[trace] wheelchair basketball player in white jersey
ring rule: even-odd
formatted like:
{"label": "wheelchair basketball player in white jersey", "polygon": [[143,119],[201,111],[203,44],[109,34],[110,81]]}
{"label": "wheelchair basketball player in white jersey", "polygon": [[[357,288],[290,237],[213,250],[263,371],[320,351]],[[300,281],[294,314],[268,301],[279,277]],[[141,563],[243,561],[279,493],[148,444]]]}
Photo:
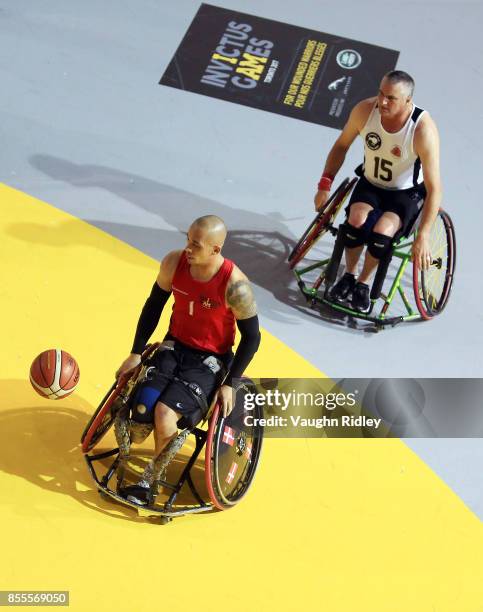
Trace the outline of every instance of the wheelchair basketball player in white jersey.
{"label": "wheelchair basketball player in white jersey", "polygon": [[[321,211],[328,199],[333,180],[343,163],[348,150],[359,134],[364,140],[364,155],[363,174],[354,189],[347,210],[347,220],[340,228],[344,237],[346,272],[331,290],[331,298],[338,301],[351,300],[352,308],[366,312],[370,304],[368,283],[379,262],[392,247],[392,240],[396,233],[410,226],[418,215],[420,200],[424,198],[419,227],[411,253],[423,271],[428,269],[432,259],[428,238],[431,227],[437,216],[442,197],[439,162],[439,137],[437,128],[429,113],[413,104],[414,80],[406,71],[394,70],[383,77],[376,97],[363,100],[355,106],[341,134],[329,152],[314,200],[316,209]],[[365,245],[367,249],[362,270],[357,277],[358,263]]]}

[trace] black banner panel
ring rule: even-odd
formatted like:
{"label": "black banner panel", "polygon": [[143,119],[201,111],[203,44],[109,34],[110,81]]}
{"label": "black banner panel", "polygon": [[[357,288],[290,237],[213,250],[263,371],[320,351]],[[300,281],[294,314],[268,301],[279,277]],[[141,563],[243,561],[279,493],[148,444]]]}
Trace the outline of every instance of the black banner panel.
{"label": "black banner panel", "polygon": [[161,79],[160,84],[335,128],[342,128],[355,104],[365,98],[376,95],[382,76],[396,66],[399,52],[374,45],[246,14],[206,4],[202,4],[174,56]]}

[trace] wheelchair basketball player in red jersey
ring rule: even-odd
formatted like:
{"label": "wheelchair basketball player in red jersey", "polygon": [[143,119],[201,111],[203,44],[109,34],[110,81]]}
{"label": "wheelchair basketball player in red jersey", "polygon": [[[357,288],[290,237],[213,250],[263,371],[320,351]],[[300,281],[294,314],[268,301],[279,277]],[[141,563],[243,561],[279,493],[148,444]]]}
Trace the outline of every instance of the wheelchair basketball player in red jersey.
{"label": "wheelchair basketball player in red jersey", "polygon": [[[224,258],[221,252],[227,233],[224,222],[218,216],[208,215],[196,219],[188,230],[186,248],[166,254],[161,263],[159,273],[140,315],[131,352],[115,374],[117,378],[138,366],[147,343],[157,326],[164,307],[172,292],[174,303],[168,331],[161,346],[155,353],[145,381],[138,388],[131,404],[130,427],[137,427],[149,435],[154,426],[155,457],[146,467],[138,483],[124,488],[121,494],[128,500],[137,504],[147,504],[157,458],[178,437],[178,428],[193,427],[205,417],[211,401],[217,396],[224,418],[232,411],[233,379],[240,378],[259,347],[260,335],[256,304],[248,279],[232,261]],[[126,420],[118,419],[115,423],[115,434],[122,456],[129,456],[130,437],[125,430]],[[241,333],[241,339],[234,356],[232,352],[235,336],[235,323]]]}

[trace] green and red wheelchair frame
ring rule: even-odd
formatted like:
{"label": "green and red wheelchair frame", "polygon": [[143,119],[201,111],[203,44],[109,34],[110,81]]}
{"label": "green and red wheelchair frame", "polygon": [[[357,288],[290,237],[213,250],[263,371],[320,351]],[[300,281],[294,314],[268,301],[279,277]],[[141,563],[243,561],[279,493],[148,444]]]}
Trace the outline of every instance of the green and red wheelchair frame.
{"label": "green and red wheelchair frame", "polygon": [[[441,313],[448,302],[453,281],[456,259],[456,245],[454,228],[450,216],[444,210],[439,210],[438,215],[431,229],[429,240],[433,260],[428,271],[420,270],[417,261],[412,261],[411,250],[417,231],[417,222],[406,235],[394,237],[392,252],[379,263],[370,292],[370,309],[366,312],[358,311],[343,303],[331,299],[330,290],[336,280],[344,249],[342,242],[338,237],[338,229],[335,225],[335,220],[357,181],[355,177],[345,179],[333,193],[324,207],[315,217],[291,252],[288,259],[290,267],[294,272],[300,289],[308,302],[312,304],[322,303],[339,312],[374,323],[378,329],[405,321],[428,320]],[[327,234],[336,238],[334,247],[331,257],[297,267],[321,238]],[[388,292],[383,294],[382,289],[392,258],[401,260]],[[402,280],[409,263],[412,267],[412,290],[414,294],[414,304],[408,298]],[[405,313],[394,316],[388,316],[388,312],[397,293],[401,297]],[[315,280],[307,281],[307,275],[313,276],[314,271],[320,272]],[[380,310],[376,313],[377,304],[381,304]]]}
{"label": "green and red wheelchair frame", "polygon": [[[147,348],[138,367],[124,375],[112,385],[88,423],[81,437],[82,449],[90,472],[101,495],[137,510],[140,516],[159,518],[162,525],[168,522],[174,517],[216,509],[225,510],[235,506],[243,497],[252,483],[259,461],[263,436],[263,427],[245,423],[244,394],[253,392],[251,380],[242,378],[236,386],[236,400],[233,410],[227,418],[223,418],[220,406],[214,399],[203,423],[187,431],[196,440],[193,453],[176,481],[172,482],[165,480],[160,481],[162,490],[170,492],[167,500],[161,503],[154,499],[152,504],[142,506],[126,499],[120,495],[120,483],[111,486],[111,481],[115,481],[120,458],[119,447],[94,454],[93,450],[112,426],[119,410],[128,404],[141,377],[144,363],[160,347],[158,343]],[[204,467],[204,482],[207,493],[207,500],[202,497],[193,479],[191,472],[203,448],[205,448]],[[176,502],[183,487],[188,488],[193,499],[193,504],[181,505]],[[260,407],[249,412],[255,417],[263,417]],[[107,468],[104,461],[113,457]],[[257,423],[255,418],[249,422]]]}

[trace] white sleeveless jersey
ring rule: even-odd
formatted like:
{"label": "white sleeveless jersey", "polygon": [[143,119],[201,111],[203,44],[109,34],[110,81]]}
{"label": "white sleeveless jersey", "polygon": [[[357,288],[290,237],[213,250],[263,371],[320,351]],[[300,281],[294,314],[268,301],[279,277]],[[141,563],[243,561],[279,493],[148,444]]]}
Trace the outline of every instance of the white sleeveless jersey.
{"label": "white sleeveless jersey", "polygon": [[364,159],[364,176],[372,184],[387,189],[407,189],[416,186],[424,182],[420,159],[414,151],[413,144],[414,132],[420,118],[425,111],[413,105],[413,109],[410,116],[401,130],[395,133],[386,132],[381,123],[381,116],[376,102],[363,129],[360,134],[364,141],[365,148]]}

